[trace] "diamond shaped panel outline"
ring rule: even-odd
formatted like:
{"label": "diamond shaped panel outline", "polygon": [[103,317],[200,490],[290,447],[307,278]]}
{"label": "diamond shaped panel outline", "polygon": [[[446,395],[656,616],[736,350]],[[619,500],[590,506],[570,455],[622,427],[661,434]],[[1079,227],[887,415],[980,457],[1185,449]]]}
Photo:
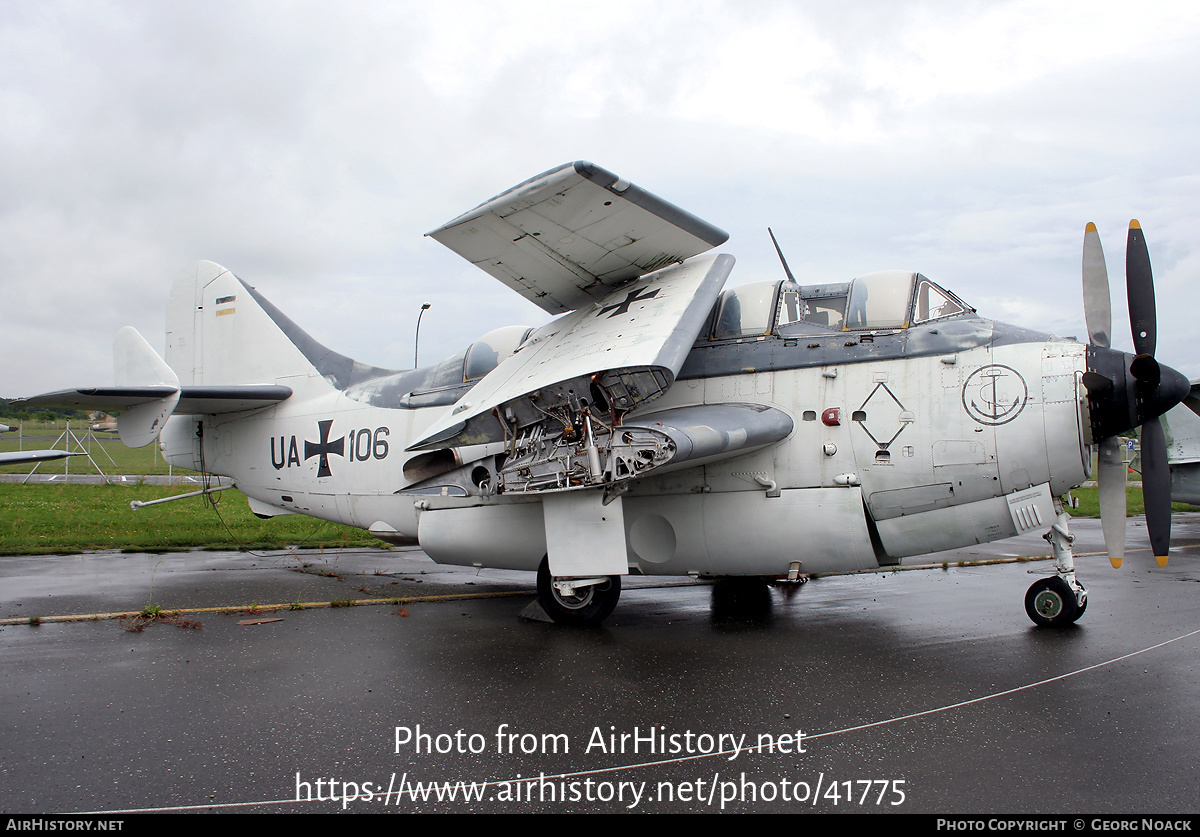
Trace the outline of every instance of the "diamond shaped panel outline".
{"label": "diamond shaped panel outline", "polygon": [[[879,381],[860,407],[859,411],[867,414],[869,419],[854,419],[881,450],[888,450],[890,446],[909,424],[913,421],[912,417],[905,419],[903,415],[909,412],[885,383]],[[896,420],[900,425],[887,441],[880,441],[865,424],[869,420],[870,412],[866,411],[867,406],[876,395],[882,389],[898,408],[898,415]]]}

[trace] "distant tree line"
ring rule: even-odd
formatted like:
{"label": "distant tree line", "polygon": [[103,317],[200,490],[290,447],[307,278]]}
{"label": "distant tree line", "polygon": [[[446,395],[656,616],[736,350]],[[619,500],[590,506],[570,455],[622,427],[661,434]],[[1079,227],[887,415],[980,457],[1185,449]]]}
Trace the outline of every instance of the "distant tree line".
{"label": "distant tree line", "polygon": [[13,400],[0,398],[0,423],[7,423],[27,421],[87,420],[88,414],[84,411],[75,409],[53,408],[39,408],[34,410],[21,406],[13,407]]}

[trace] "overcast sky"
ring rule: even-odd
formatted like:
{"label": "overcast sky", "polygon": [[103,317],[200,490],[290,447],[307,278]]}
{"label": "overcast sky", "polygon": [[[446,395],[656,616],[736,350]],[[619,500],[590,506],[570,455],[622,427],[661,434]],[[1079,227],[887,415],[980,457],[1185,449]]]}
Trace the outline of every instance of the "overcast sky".
{"label": "overcast sky", "polygon": [[438,2],[0,2],[0,289],[2,297],[0,396],[112,383],[111,339],[122,325],[134,325],[161,351],[167,293],[176,273],[199,258],[219,262],[256,287],[316,338],[347,355],[379,367],[411,367],[413,327],[422,301],[433,305],[422,323],[422,360],[447,357],[496,325],[545,322],[547,315],[422,234],[541,170],[586,158],[729,231],[735,283],[782,276],[765,228],[772,225],[800,282],[841,281],[881,268],[917,269],[959,294],[984,315],[1062,335],[1084,336],[1079,271],[1084,225],[1099,225],[1114,282],[1114,343],[1129,348],[1123,288],[1125,234],[1131,217],[1145,228],[1159,292],[1159,358],[1199,378],[1200,170],[1200,3],[1032,2]]}

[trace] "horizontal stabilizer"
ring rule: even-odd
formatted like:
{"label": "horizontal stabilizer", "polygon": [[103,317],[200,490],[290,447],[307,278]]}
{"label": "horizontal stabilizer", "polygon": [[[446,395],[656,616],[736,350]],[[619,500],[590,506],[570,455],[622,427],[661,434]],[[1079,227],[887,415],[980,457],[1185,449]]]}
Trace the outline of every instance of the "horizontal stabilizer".
{"label": "horizontal stabilizer", "polygon": [[427,234],[552,314],[565,313],[606,297],[614,287],[706,251],[725,242],[729,234],[589,162],[571,163],[528,180]]}
{"label": "horizontal stabilizer", "polygon": [[71,389],[48,393],[18,400],[13,403],[31,407],[52,407],[119,413],[118,430],[122,442],[131,447],[143,447],[155,440],[171,414],[208,415],[242,412],[266,407],[292,396],[292,388],[280,385],[180,386],[178,376],[134,328],[125,326],[118,333],[114,342],[114,370],[115,386]]}
{"label": "horizontal stabilizer", "polygon": [[182,414],[213,415],[246,411],[269,406],[287,399],[293,393],[290,387],[275,385],[246,385],[242,386],[126,387],[104,387],[63,390],[18,400],[15,404],[34,407],[57,407],[74,409],[112,411],[125,410],[161,399],[177,391],[181,396],[174,412]]}

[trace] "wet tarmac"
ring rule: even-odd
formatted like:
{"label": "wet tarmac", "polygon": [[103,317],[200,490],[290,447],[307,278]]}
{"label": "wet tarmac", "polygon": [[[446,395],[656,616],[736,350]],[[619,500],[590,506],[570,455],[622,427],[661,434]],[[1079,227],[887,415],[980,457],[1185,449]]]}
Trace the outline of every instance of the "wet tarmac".
{"label": "wet tarmac", "polygon": [[[533,574],[437,567],[418,550],[288,553],[96,554],[0,559],[0,694],[0,810],[10,813],[158,811],[757,812],[1060,813],[1200,813],[1200,515],[1177,515],[1170,567],[1154,568],[1141,522],[1130,520],[1126,564],[1114,571],[1101,551],[1098,521],[1073,521],[1080,576],[1091,592],[1087,614],[1070,630],[1036,630],[1024,612],[1023,595],[1034,579],[1050,573],[1049,561],[961,567],[954,562],[1046,554],[1046,543],[1032,536],[935,556],[946,568],[822,578],[793,591],[743,595],[686,580],[630,579],[616,612],[603,628],[577,631],[519,617],[534,597]],[[105,618],[57,623],[54,617],[139,611],[149,605],[183,611],[174,624]]]}

